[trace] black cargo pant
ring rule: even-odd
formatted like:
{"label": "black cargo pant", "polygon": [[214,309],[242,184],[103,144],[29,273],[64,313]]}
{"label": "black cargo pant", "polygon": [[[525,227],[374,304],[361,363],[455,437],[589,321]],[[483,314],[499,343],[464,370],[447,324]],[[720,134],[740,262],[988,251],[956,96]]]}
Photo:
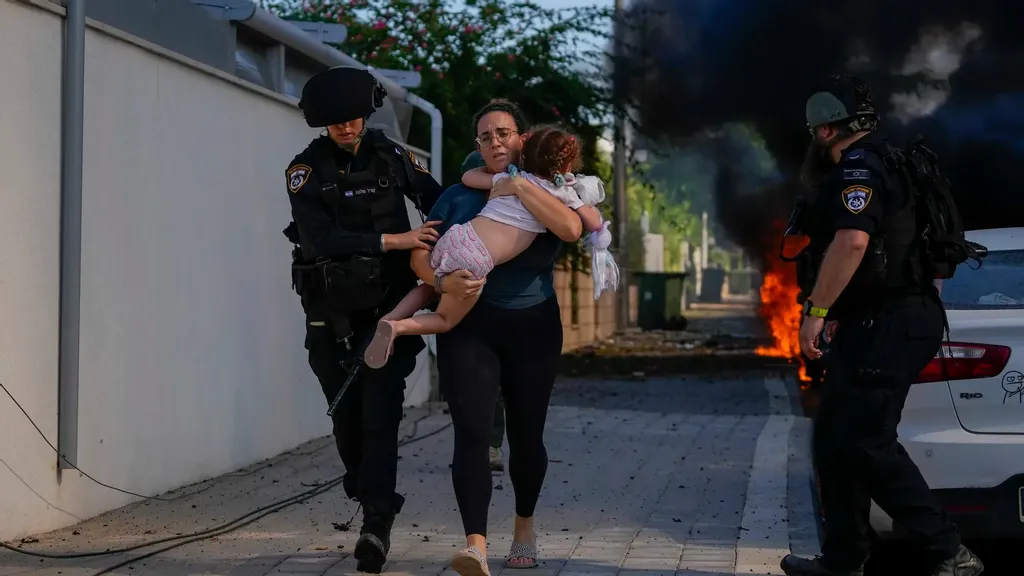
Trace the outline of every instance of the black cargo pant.
{"label": "black cargo pant", "polygon": [[841,320],[825,359],[826,371],[819,410],[814,424],[813,459],[819,476],[825,520],[821,562],[833,570],[847,570],[860,566],[869,555],[868,527],[871,499],[939,561],[952,557],[960,547],[960,534],[939,505],[914,462],[897,439],[897,428],[912,381],[939,349],[943,333],[944,317],[941,306],[932,296],[905,297],[886,304],[866,320]]}
{"label": "black cargo pant", "polygon": [[[358,499],[366,510],[377,509],[386,513],[389,507],[397,514],[405,500],[395,492],[398,455],[398,432],[403,412],[405,380],[414,371],[417,354],[425,347],[421,337],[404,337],[396,340],[393,354],[382,369],[372,370],[363,366],[333,415],[333,429],[338,451],[346,469],[343,485],[347,496]],[[305,345],[309,353],[309,362],[320,383],[328,404],[332,402],[348,376],[347,367],[355,366],[358,352],[372,336],[379,318],[375,312],[350,315],[352,335],[349,340],[352,351],[339,338],[329,318],[317,312],[314,307],[306,314],[307,330]]]}

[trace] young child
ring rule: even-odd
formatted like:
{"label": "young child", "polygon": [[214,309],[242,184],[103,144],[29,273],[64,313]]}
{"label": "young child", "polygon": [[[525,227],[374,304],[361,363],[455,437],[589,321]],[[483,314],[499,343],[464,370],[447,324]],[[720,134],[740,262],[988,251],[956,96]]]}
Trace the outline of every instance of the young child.
{"label": "young child", "polygon": [[[496,266],[506,262],[523,252],[546,227],[528,211],[516,195],[495,196],[491,197],[477,216],[467,224],[455,224],[439,238],[431,253],[431,263],[437,279],[460,269],[470,270],[474,279],[483,278]],[[524,143],[521,162],[524,170],[520,171],[514,166],[509,166],[509,172],[491,175],[482,168],[471,170],[464,175],[463,183],[473,188],[488,189],[504,178],[525,177],[576,211],[588,232],[598,233],[607,228],[594,205],[604,199],[604,184],[596,177],[577,178],[571,173],[581,165],[581,146],[578,138],[560,127],[544,126],[532,131]],[[478,297],[462,299],[443,293],[437,309],[433,314],[413,315],[437,296],[434,287],[424,284],[414,289],[388,314],[381,319],[373,339],[365,352],[364,361],[369,368],[376,369],[387,363],[395,336],[445,333],[460,322],[476,303]]]}

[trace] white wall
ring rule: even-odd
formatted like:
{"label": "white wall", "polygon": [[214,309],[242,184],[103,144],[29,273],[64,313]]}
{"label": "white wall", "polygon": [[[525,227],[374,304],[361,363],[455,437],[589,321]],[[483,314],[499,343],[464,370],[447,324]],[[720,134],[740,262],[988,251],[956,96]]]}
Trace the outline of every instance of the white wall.
{"label": "white wall", "polygon": [[[291,102],[183,63],[91,27],[86,34],[85,133],[82,252],[82,297],[78,466],[104,482],[136,492],[154,494],[239,468],[330,432],[325,400],[307,364],[301,306],[289,283],[290,246],[281,231],[291,218],[283,180],[286,164],[314,135]],[[0,344],[0,378],[54,444],[57,436],[60,208],[60,121],[62,17],[34,6],[5,0],[0,1]],[[71,471],[57,485],[55,455],[5,394],[0,395],[0,540],[62,527],[130,502],[132,498],[99,486]],[[409,405],[424,401],[430,391],[425,352],[410,384]]]}

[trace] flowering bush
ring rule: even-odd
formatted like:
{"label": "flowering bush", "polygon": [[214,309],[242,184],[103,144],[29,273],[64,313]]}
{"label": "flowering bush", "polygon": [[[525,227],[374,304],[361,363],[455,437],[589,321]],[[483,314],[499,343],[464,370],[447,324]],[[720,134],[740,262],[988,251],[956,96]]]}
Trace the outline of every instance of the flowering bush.
{"label": "flowering bush", "polygon": [[[586,142],[585,163],[589,170],[596,156],[595,143],[611,108],[611,95],[605,72],[604,41],[610,31],[611,11],[599,8],[545,9],[526,1],[502,0],[465,0],[459,3],[442,0],[262,0],[262,6],[286,19],[345,24],[349,30],[346,41],[336,48],[373,67],[420,71],[422,86],[412,91],[436,105],[444,114],[444,184],[452,184],[460,179],[459,165],[474,146],[475,129],[471,116],[492,97],[505,97],[519,103],[531,123],[561,122],[577,131]],[[417,113],[410,131],[409,143],[429,149],[429,118]]]}

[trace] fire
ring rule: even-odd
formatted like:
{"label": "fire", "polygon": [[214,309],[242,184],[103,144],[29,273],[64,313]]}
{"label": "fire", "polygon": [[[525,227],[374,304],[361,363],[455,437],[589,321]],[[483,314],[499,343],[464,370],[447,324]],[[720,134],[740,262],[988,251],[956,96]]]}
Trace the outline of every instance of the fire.
{"label": "fire", "polygon": [[[766,320],[773,342],[771,346],[760,346],[754,351],[758,355],[798,360],[801,365],[799,372],[801,381],[810,381],[800,350],[799,333],[802,317],[802,306],[796,301],[800,290],[797,284],[795,266],[778,259],[774,253],[767,260],[769,266],[760,289],[761,305],[759,313]],[[792,245],[788,242],[785,250],[786,254],[792,256],[802,248],[806,240],[794,238]]]}

